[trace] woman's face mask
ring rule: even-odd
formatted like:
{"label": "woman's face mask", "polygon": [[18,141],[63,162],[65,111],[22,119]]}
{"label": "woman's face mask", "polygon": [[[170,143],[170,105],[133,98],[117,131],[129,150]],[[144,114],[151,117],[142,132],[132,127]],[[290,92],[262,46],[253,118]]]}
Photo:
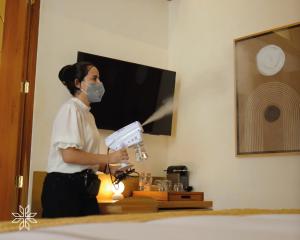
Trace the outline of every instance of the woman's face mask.
{"label": "woman's face mask", "polygon": [[93,103],[96,102],[100,102],[105,92],[105,90],[104,86],[102,82],[98,83],[92,83],[86,84],[88,83],[84,82],[87,86],[87,90],[86,91],[81,88],[81,91],[85,93],[86,94],[89,101],[89,102]]}

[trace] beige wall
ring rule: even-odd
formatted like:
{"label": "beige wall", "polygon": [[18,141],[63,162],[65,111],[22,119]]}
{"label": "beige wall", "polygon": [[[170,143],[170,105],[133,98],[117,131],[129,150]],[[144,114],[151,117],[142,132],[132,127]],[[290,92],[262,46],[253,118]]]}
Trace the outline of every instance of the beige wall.
{"label": "beige wall", "polygon": [[235,139],[234,60],[233,39],[272,28],[300,21],[300,1],[296,0],[228,0],[224,1],[216,0],[173,0],[170,5],[169,14],[169,67],[176,69],[180,86],[177,97],[179,106],[178,112],[177,133],[169,142],[169,164],[180,163],[187,163],[191,170],[191,183],[197,190],[205,192],[206,197],[213,200],[216,208],[300,208],[300,155],[284,156],[271,155],[262,157],[235,157]]}

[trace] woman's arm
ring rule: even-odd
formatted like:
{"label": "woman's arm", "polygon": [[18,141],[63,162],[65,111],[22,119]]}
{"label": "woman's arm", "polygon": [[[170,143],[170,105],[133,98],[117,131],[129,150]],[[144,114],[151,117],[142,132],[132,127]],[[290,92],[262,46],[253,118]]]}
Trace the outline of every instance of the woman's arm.
{"label": "woman's arm", "polygon": [[108,154],[110,155],[100,154],[96,154],[90,153],[74,148],[68,148],[66,149],[61,149],[62,157],[64,161],[64,162],[69,163],[83,165],[95,165],[99,164],[100,165],[99,169],[104,169],[106,164],[109,162],[110,163],[114,163],[125,162],[129,160],[128,154],[126,150],[121,150]]}

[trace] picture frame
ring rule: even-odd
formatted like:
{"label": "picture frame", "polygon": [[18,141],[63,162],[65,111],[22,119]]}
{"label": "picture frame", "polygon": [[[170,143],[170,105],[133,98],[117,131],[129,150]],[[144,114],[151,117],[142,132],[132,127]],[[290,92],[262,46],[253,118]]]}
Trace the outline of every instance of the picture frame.
{"label": "picture frame", "polygon": [[236,127],[236,155],[275,153],[283,153],[300,152],[300,22],[243,37],[234,40],[235,58]]}

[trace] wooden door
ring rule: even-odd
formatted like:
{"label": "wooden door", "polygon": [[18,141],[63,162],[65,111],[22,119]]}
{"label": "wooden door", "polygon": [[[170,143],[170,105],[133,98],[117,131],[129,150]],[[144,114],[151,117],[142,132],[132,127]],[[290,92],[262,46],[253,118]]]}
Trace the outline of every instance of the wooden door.
{"label": "wooden door", "polygon": [[[0,75],[0,111],[1,115],[0,122],[0,174],[1,178],[0,185],[0,220],[6,220],[12,217],[11,212],[18,212],[18,205],[25,207],[27,201],[28,179],[32,121],[33,92],[35,73],[36,50],[38,30],[39,0],[6,0],[2,50],[1,54]],[[17,176],[23,176],[23,184],[17,180]]]}

